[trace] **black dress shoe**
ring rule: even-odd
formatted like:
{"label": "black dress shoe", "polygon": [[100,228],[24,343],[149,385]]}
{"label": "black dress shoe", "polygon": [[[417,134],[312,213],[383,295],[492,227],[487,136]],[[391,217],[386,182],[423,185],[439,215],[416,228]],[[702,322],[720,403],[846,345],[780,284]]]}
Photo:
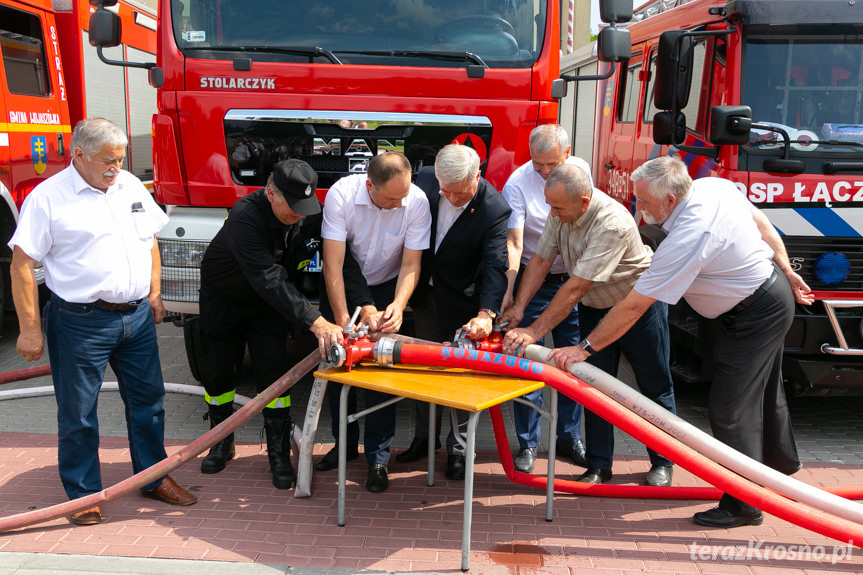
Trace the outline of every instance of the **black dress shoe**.
{"label": "black dress shoe", "polygon": [[587,468],[588,464],[586,458],[585,446],[581,438],[574,438],[568,439],[562,438],[558,438],[556,442],[556,447],[557,455],[569,458],[575,465]]}
{"label": "black dress shoe", "polygon": [[[396,461],[399,463],[407,463],[414,462],[427,457],[428,451],[428,438],[414,438],[408,449],[396,456]],[[440,440],[436,438],[436,449],[440,449],[441,445]]]}
{"label": "black dress shoe", "polygon": [[752,514],[736,515],[731,512],[718,507],[706,511],[694,513],[693,519],[697,524],[710,527],[729,528],[747,525],[761,525],[763,521],[763,515],[760,510]]}
{"label": "black dress shoe", "polygon": [[465,476],[465,456],[458,454],[449,454],[447,460],[446,478],[453,480],[464,480]]}
{"label": "black dress shoe", "polygon": [[[319,471],[329,471],[338,467],[338,447],[334,446],[315,466],[315,469]],[[357,445],[347,447],[346,461],[350,461],[357,458],[359,454]]]}
{"label": "black dress shoe", "polygon": [[388,486],[388,475],[387,466],[383,464],[370,464],[369,467],[366,484],[365,486],[368,491],[375,493],[384,492]]}
{"label": "black dress shoe", "polygon": [[612,477],[612,469],[604,469],[593,467],[589,467],[586,472],[577,478],[576,481],[584,483],[598,484],[608,482]]}
{"label": "black dress shoe", "polygon": [[536,448],[521,448],[514,460],[514,466],[515,470],[526,473],[531,473],[534,468],[536,456]]}
{"label": "black dress shoe", "polygon": [[645,484],[649,486],[670,486],[672,482],[673,467],[669,466],[665,466],[653,465],[646,475],[645,480]]}

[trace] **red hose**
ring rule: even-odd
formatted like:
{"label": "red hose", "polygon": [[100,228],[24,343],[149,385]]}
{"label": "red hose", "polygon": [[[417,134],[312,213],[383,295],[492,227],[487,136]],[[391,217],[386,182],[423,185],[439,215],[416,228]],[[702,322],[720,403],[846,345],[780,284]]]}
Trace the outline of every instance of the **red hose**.
{"label": "red hose", "polygon": [[[397,363],[433,366],[450,366],[545,382],[632,436],[720,489],[765,511],[805,528],[846,543],[863,545],[863,526],[851,521],[833,516],[784,497],[755,484],[715,463],[639,417],[593,388],[556,368],[528,360],[491,352],[423,345],[401,344],[393,355]],[[593,495],[605,495],[614,488],[617,493],[622,487],[634,497],[643,497],[643,493],[661,489],[646,486],[617,486],[597,484],[584,487],[583,492]],[[524,484],[540,486],[540,482],[529,475],[511,471],[513,480]],[[675,494],[675,499],[694,488],[673,487],[662,489]]]}
{"label": "red hose", "polygon": [[230,417],[179,451],[156,464],[100,492],[42,509],[0,518],[0,532],[21,528],[68,515],[115,500],[160,478],[192,459],[233,432],[272,401],[279,397],[305,375],[318,366],[321,358],[319,352],[315,350],[262,392],[237,411]]}
{"label": "red hose", "polygon": [[4,384],[27,379],[48,375],[51,373],[50,364],[45,364],[43,365],[27,368],[0,373],[0,384]]}

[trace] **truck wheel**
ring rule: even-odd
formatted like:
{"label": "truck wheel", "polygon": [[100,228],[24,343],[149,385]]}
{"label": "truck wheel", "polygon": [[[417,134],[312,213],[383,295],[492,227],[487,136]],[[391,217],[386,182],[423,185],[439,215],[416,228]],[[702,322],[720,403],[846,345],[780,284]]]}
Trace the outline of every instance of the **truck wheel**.
{"label": "truck wheel", "polygon": [[198,316],[194,316],[186,320],[183,325],[185,348],[188,362],[192,376],[197,380],[201,381],[200,368],[201,364],[206,361],[203,344],[203,340]]}

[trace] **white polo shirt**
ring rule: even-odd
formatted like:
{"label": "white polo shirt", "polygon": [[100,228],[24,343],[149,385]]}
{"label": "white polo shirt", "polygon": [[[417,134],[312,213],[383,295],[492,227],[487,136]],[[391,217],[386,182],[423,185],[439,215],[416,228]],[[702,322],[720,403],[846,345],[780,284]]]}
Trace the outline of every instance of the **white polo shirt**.
{"label": "white polo shirt", "polygon": [[347,243],[353,256],[360,266],[368,285],[379,285],[398,276],[402,260],[403,248],[421,251],[429,248],[431,219],[427,197],[421,189],[411,183],[409,193],[402,201],[401,207],[390,209],[380,209],[371,202],[366,185],[367,174],[354,174],[340,179],[328,190],[323,209],[322,238]]}
{"label": "white polo shirt", "polygon": [[[525,267],[536,250],[536,246],[551,209],[545,201],[544,191],[545,181],[533,167],[532,161],[528,161],[513,172],[504,186],[502,193],[512,210],[508,223],[508,229],[523,229],[523,246],[520,266]],[[569,156],[564,163],[576,166],[584,170],[593,185],[590,168],[586,161],[578,157]],[[568,270],[559,256],[553,262],[550,273],[561,274]]]}
{"label": "white polo shirt", "polygon": [[99,299],[115,303],[134,301],[147,296],[149,292],[152,267],[151,251],[155,234],[169,221],[139,179],[124,170],[120,172],[115,183],[104,192],[91,188],[71,165],[39,184],[24,201],[16,230],[8,245],[13,249],[16,245],[31,258],[43,264],[47,287],[60,298],[74,303],[89,303]]}
{"label": "white polo shirt", "polygon": [[718,178],[704,178],[694,181],[689,193],[675,208],[662,227],[669,233],[654,255],[649,269],[643,273],[633,288],[640,294],[674,305],[682,296],[696,312],[707,318],[714,318],[729,310],[756,290],[773,272],[773,251],[764,241],[752,215],[754,207],[730,181]]}

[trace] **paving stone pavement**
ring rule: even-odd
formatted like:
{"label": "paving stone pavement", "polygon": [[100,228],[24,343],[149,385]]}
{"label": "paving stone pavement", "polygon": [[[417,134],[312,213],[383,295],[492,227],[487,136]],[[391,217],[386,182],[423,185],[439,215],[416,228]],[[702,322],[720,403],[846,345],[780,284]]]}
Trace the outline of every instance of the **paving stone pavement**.
{"label": "paving stone pavement", "polygon": [[[162,573],[344,575],[348,573],[454,573],[459,565],[462,484],[442,480],[430,489],[423,479],[424,462],[391,468],[391,488],[377,497],[363,491],[364,464],[349,465],[347,526],[335,526],[335,474],[315,474],[314,497],[302,500],[271,487],[260,437],[262,421],[259,415],[237,432],[239,457],[217,476],[202,475],[194,461],[171,474],[200,497],[199,504],[185,509],[166,508],[130,494],[103,507],[107,521],[91,528],[74,528],[64,518],[0,536],[0,574],[107,573]],[[702,530],[691,523],[692,512],[710,508],[710,502],[556,496],[554,522],[544,522],[542,493],[509,483],[499,470],[489,418],[485,414],[479,426],[471,573],[558,574],[692,573],[811,574],[825,572],[863,573],[863,552],[855,548],[847,558],[829,554],[840,544],[769,516],[763,526],[726,530]],[[0,517],[64,500],[56,471],[56,412],[53,395],[0,401]],[[862,399],[853,398],[790,399],[803,469],[799,478],[816,485],[863,485]],[[117,393],[107,392],[100,396],[103,474],[107,486],[130,474],[123,406]],[[207,430],[203,399],[171,392],[166,396],[166,442],[173,453]],[[167,323],[158,327],[165,382],[195,385],[186,361],[182,330]],[[614,483],[638,483],[648,464],[641,443],[617,431]],[[822,558],[771,555],[721,558],[730,549],[745,549],[754,542],[766,545],[806,544],[826,550]],[[678,411],[683,418],[707,431],[705,388],[678,388]],[[0,372],[30,367],[14,352],[15,329],[7,322],[0,344]],[[412,435],[409,402],[399,403],[394,450],[408,446]],[[302,420],[311,384],[310,376],[297,384],[292,394],[294,419]],[[325,453],[332,441],[326,407],[320,419],[316,454]],[[50,376],[0,386],[0,394],[33,387],[51,387]],[[675,485],[706,485],[680,467],[675,472]],[[558,461],[559,477],[574,477],[581,469]],[[245,396],[254,394],[246,368],[237,391]],[[503,408],[512,446],[511,408]],[[625,369],[620,379],[632,380]]]}

